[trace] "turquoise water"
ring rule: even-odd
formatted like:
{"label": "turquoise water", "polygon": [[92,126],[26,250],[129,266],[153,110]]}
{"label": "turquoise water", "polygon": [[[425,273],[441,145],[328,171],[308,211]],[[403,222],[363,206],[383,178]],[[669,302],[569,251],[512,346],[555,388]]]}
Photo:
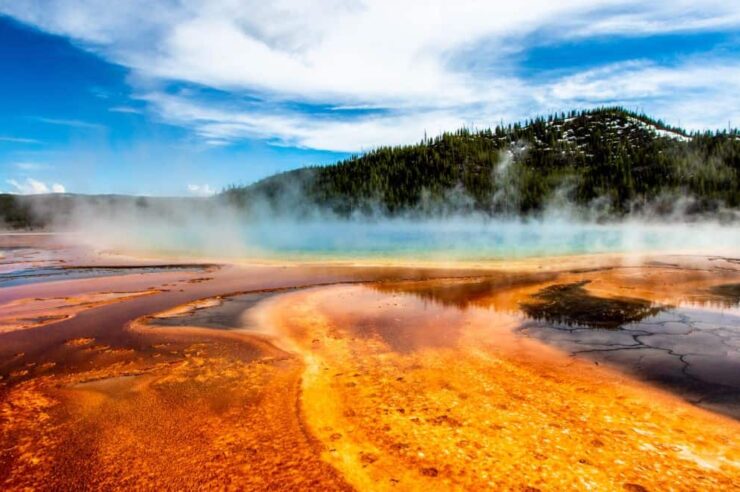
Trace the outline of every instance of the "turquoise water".
{"label": "turquoise water", "polygon": [[630,253],[657,251],[696,251],[708,254],[740,254],[740,227],[704,223],[700,224],[675,223],[671,224],[622,223],[606,224],[582,223],[564,220],[521,222],[516,221],[444,220],[428,221],[393,220],[384,222],[330,221],[297,222],[265,221],[256,223],[204,224],[185,226],[157,227],[155,233],[151,228],[127,230],[125,241],[138,241],[138,246],[151,250],[212,256],[310,259],[341,258],[391,258],[461,260],[520,258],[540,256],[617,252]]}

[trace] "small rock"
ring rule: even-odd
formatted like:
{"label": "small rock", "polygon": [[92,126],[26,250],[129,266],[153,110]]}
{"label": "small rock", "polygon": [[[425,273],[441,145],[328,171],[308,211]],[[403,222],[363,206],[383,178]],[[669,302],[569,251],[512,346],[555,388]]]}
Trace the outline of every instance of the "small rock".
{"label": "small rock", "polygon": [[371,464],[378,460],[378,456],[372,453],[362,452],[360,454],[360,459],[363,464]]}
{"label": "small rock", "polygon": [[631,492],[648,492],[648,489],[638,484],[632,483],[624,483],[623,485],[623,489],[628,491]]}

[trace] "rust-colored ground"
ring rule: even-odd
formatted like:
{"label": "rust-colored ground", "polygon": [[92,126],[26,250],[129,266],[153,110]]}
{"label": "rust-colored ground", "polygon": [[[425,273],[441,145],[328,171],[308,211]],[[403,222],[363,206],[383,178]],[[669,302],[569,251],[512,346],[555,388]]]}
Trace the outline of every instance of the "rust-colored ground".
{"label": "rust-colored ground", "polygon": [[[669,265],[625,265],[618,257],[564,261],[560,270],[532,262],[500,274],[489,270],[341,266],[233,266],[60,281],[0,288],[0,411],[0,487],[4,490],[216,489],[253,490],[448,490],[734,490],[740,478],[739,422],[706,411],[607,368],[570,357],[514,331],[522,321],[518,303],[546,286],[589,277],[589,289],[598,295],[706,302],[712,285],[738,281],[738,272],[722,260],[672,258]],[[250,313],[259,331],[223,331],[187,325],[188,312],[219,305],[203,298],[278,289]],[[183,316],[183,326],[158,327],[147,323],[147,316]]]}
{"label": "rust-colored ground", "polygon": [[406,296],[389,297],[364,287],[333,287],[287,295],[264,307],[271,326],[287,334],[308,364],[303,384],[303,405],[310,428],[328,448],[322,455],[358,490],[432,490],[456,488],[478,490],[729,490],[736,487],[740,471],[740,446],[736,436],[740,427],[736,422],[716,417],[608,370],[568,358],[541,345],[511,335],[519,319],[482,310],[456,311]]}

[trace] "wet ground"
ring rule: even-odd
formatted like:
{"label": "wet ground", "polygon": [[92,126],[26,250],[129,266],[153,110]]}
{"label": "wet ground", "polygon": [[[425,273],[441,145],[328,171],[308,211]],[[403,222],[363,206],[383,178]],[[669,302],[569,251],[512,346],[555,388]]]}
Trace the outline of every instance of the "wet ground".
{"label": "wet ground", "polygon": [[[545,276],[539,284],[530,284],[523,288],[510,284],[509,290],[502,292],[501,285],[491,288],[489,279],[458,282],[427,282],[379,287],[385,291],[409,292],[428,300],[463,309],[475,306],[506,312],[518,312],[522,320],[516,330],[519,334],[537,339],[575,356],[611,366],[677,394],[694,404],[740,419],[740,305],[732,296],[735,283],[725,283],[737,277],[730,261],[725,261],[713,275],[694,266],[685,269],[656,264],[645,267],[573,272],[555,277],[565,281],[553,281],[553,276]],[[645,297],[633,297],[636,292]]]}
{"label": "wet ground", "polygon": [[163,265],[161,266],[116,266],[102,267],[98,266],[86,267],[62,267],[28,268],[14,271],[0,275],[0,286],[7,287],[42,282],[49,282],[65,280],[71,280],[142,273],[153,273],[178,270],[189,271],[197,270],[202,271],[207,269],[210,265]]}
{"label": "wet ground", "polygon": [[[706,300],[704,306],[680,307],[639,298],[599,297],[586,291],[589,279],[578,282],[545,286],[518,303],[521,321],[516,329],[519,334],[537,339],[575,356],[617,367],[643,380],[675,393],[692,403],[740,419],[740,310],[732,303],[722,303],[722,299]],[[528,277],[496,276],[492,278],[451,281],[371,284],[376,290],[406,294],[442,304],[452,311],[468,309],[475,298],[478,306],[486,306],[488,298],[495,294],[501,295],[523,285],[535,286],[552,275]],[[261,302],[285,291],[253,293],[211,299],[207,302],[194,303],[175,312],[153,318],[148,322],[153,326],[193,326],[225,330],[261,330],[251,310]],[[384,339],[397,351],[405,351],[410,340],[400,342],[395,338],[408,335],[391,319],[384,319],[376,326],[364,327],[360,334],[381,332]],[[446,346],[458,335],[453,327],[436,321],[418,334],[419,343],[430,345],[441,339]],[[712,293],[722,292],[721,286],[707,289]],[[512,308],[499,308],[509,314]]]}
{"label": "wet ground", "polygon": [[615,366],[644,380],[676,393],[693,403],[740,419],[740,311],[718,311],[693,308],[664,308],[662,312],[609,329],[594,328],[568,324],[526,323],[519,328],[520,332],[562,349],[576,356]]}
{"label": "wet ground", "polygon": [[[3,239],[0,275],[24,272],[44,281],[0,284],[0,488],[11,490],[143,489],[358,490],[480,489],[519,490],[733,490],[740,476],[738,377],[740,318],[736,289],[740,282],[740,262],[732,258],[665,257],[634,260],[616,257],[574,258],[552,263],[534,261],[480,268],[416,268],[327,265],[212,265],[103,256],[40,238]],[[56,275],[62,267],[82,274]]]}
{"label": "wet ground", "polygon": [[0,288],[17,286],[35,283],[126,275],[130,274],[153,273],[171,271],[207,271],[215,266],[208,264],[194,264],[190,263],[141,265],[124,263],[115,265],[100,264],[100,259],[90,266],[71,265],[66,263],[79,259],[74,257],[67,257],[65,249],[49,250],[38,248],[18,246],[14,247],[0,247]]}
{"label": "wet ground", "polygon": [[258,309],[262,322],[290,341],[290,350],[300,352],[307,364],[302,383],[304,416],[325,449],[322,455],[358,490],[482,490],[720,490],[734,487],[738,476],[737,423],[705,412],[617,372],[563,354],[515,332],[522,319],[516,314],[473,306],[460,310],[402,293],[388,294],[368,286],[336,286],[297,292],[274,298]]}
{"label": "wet ground", "polygon": [[161,313],[148,319],[149,326],[164,327],[192,326],[222,330],[233,330],[258,329],[258,325],[249,318],[249,311],[262,301],[291,289],[278,289],[274,291],[252,293],[222,297],[218,297],[199,302],[192,303],[170,312]]}

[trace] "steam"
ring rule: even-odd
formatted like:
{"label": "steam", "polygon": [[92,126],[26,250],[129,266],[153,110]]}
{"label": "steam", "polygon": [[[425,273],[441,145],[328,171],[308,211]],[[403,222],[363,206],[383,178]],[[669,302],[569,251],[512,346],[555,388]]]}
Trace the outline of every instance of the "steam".
{"label": "steam", "polygon": [[469,211],[459,214],[422,215],[418,214],[390,218],[374,215],[342,218],[320,209],[307,209],[295,214],[276,214],[269,203],[255,204],[248,214],[242,207],[211,199],[78,199],[70,210],[58,215],[48,209],[38,212],[52,215],[53,229],[72,232],[74,240],[100,250],[146,255],[243,259],[386,259],[447,261],[480,260],[614,252],[636,254],[651,252],[699,252],[703,254],[740,255],[740,227],[715,220],[690,221],[679,215],[681,203],[673,215],[657,217],[645,213],[620,221],[600,222],[556,195],[547,211],[537,218],[495,217]]}
{"label": "steam", "polygon": [[[528,150],[527,142],[516,142],[500,153],[500,160],[493,170],[495,187],[485,210],[461,185],[439,193],[424,190],[416,204],[402,213],[390,217],[380,198],[349,198],[353,203],[333,203],[320,207],[308,199],[305,191],[312,181],[311,170],[300,171],[248,195],[225,195],[179,198],[50,195],[18,197],[24,207],[30,207],[37,222],[53,230],[72,233],[73,240],[97,249],[135,254],[192,257],[256,259],[331,259],[382,258],[458,261],[615,252],[636,255],[651,252],[685,252],[740,256],[740,216],[737,209],[729,209],[715,203],[713,209],[678,191],[628,204],[629,214],[617,220],[609,196],[598,197],[584,206],[575,204],[576,180],[565,177],[550,194],[544,209],[523,217],[519,215],[522,198],[518,194],[522,167],[515,165]],[[191,191],[209,195],[212,190],[193,184]],[[711,213],[702,215],[697,211],[710,209]]]}

